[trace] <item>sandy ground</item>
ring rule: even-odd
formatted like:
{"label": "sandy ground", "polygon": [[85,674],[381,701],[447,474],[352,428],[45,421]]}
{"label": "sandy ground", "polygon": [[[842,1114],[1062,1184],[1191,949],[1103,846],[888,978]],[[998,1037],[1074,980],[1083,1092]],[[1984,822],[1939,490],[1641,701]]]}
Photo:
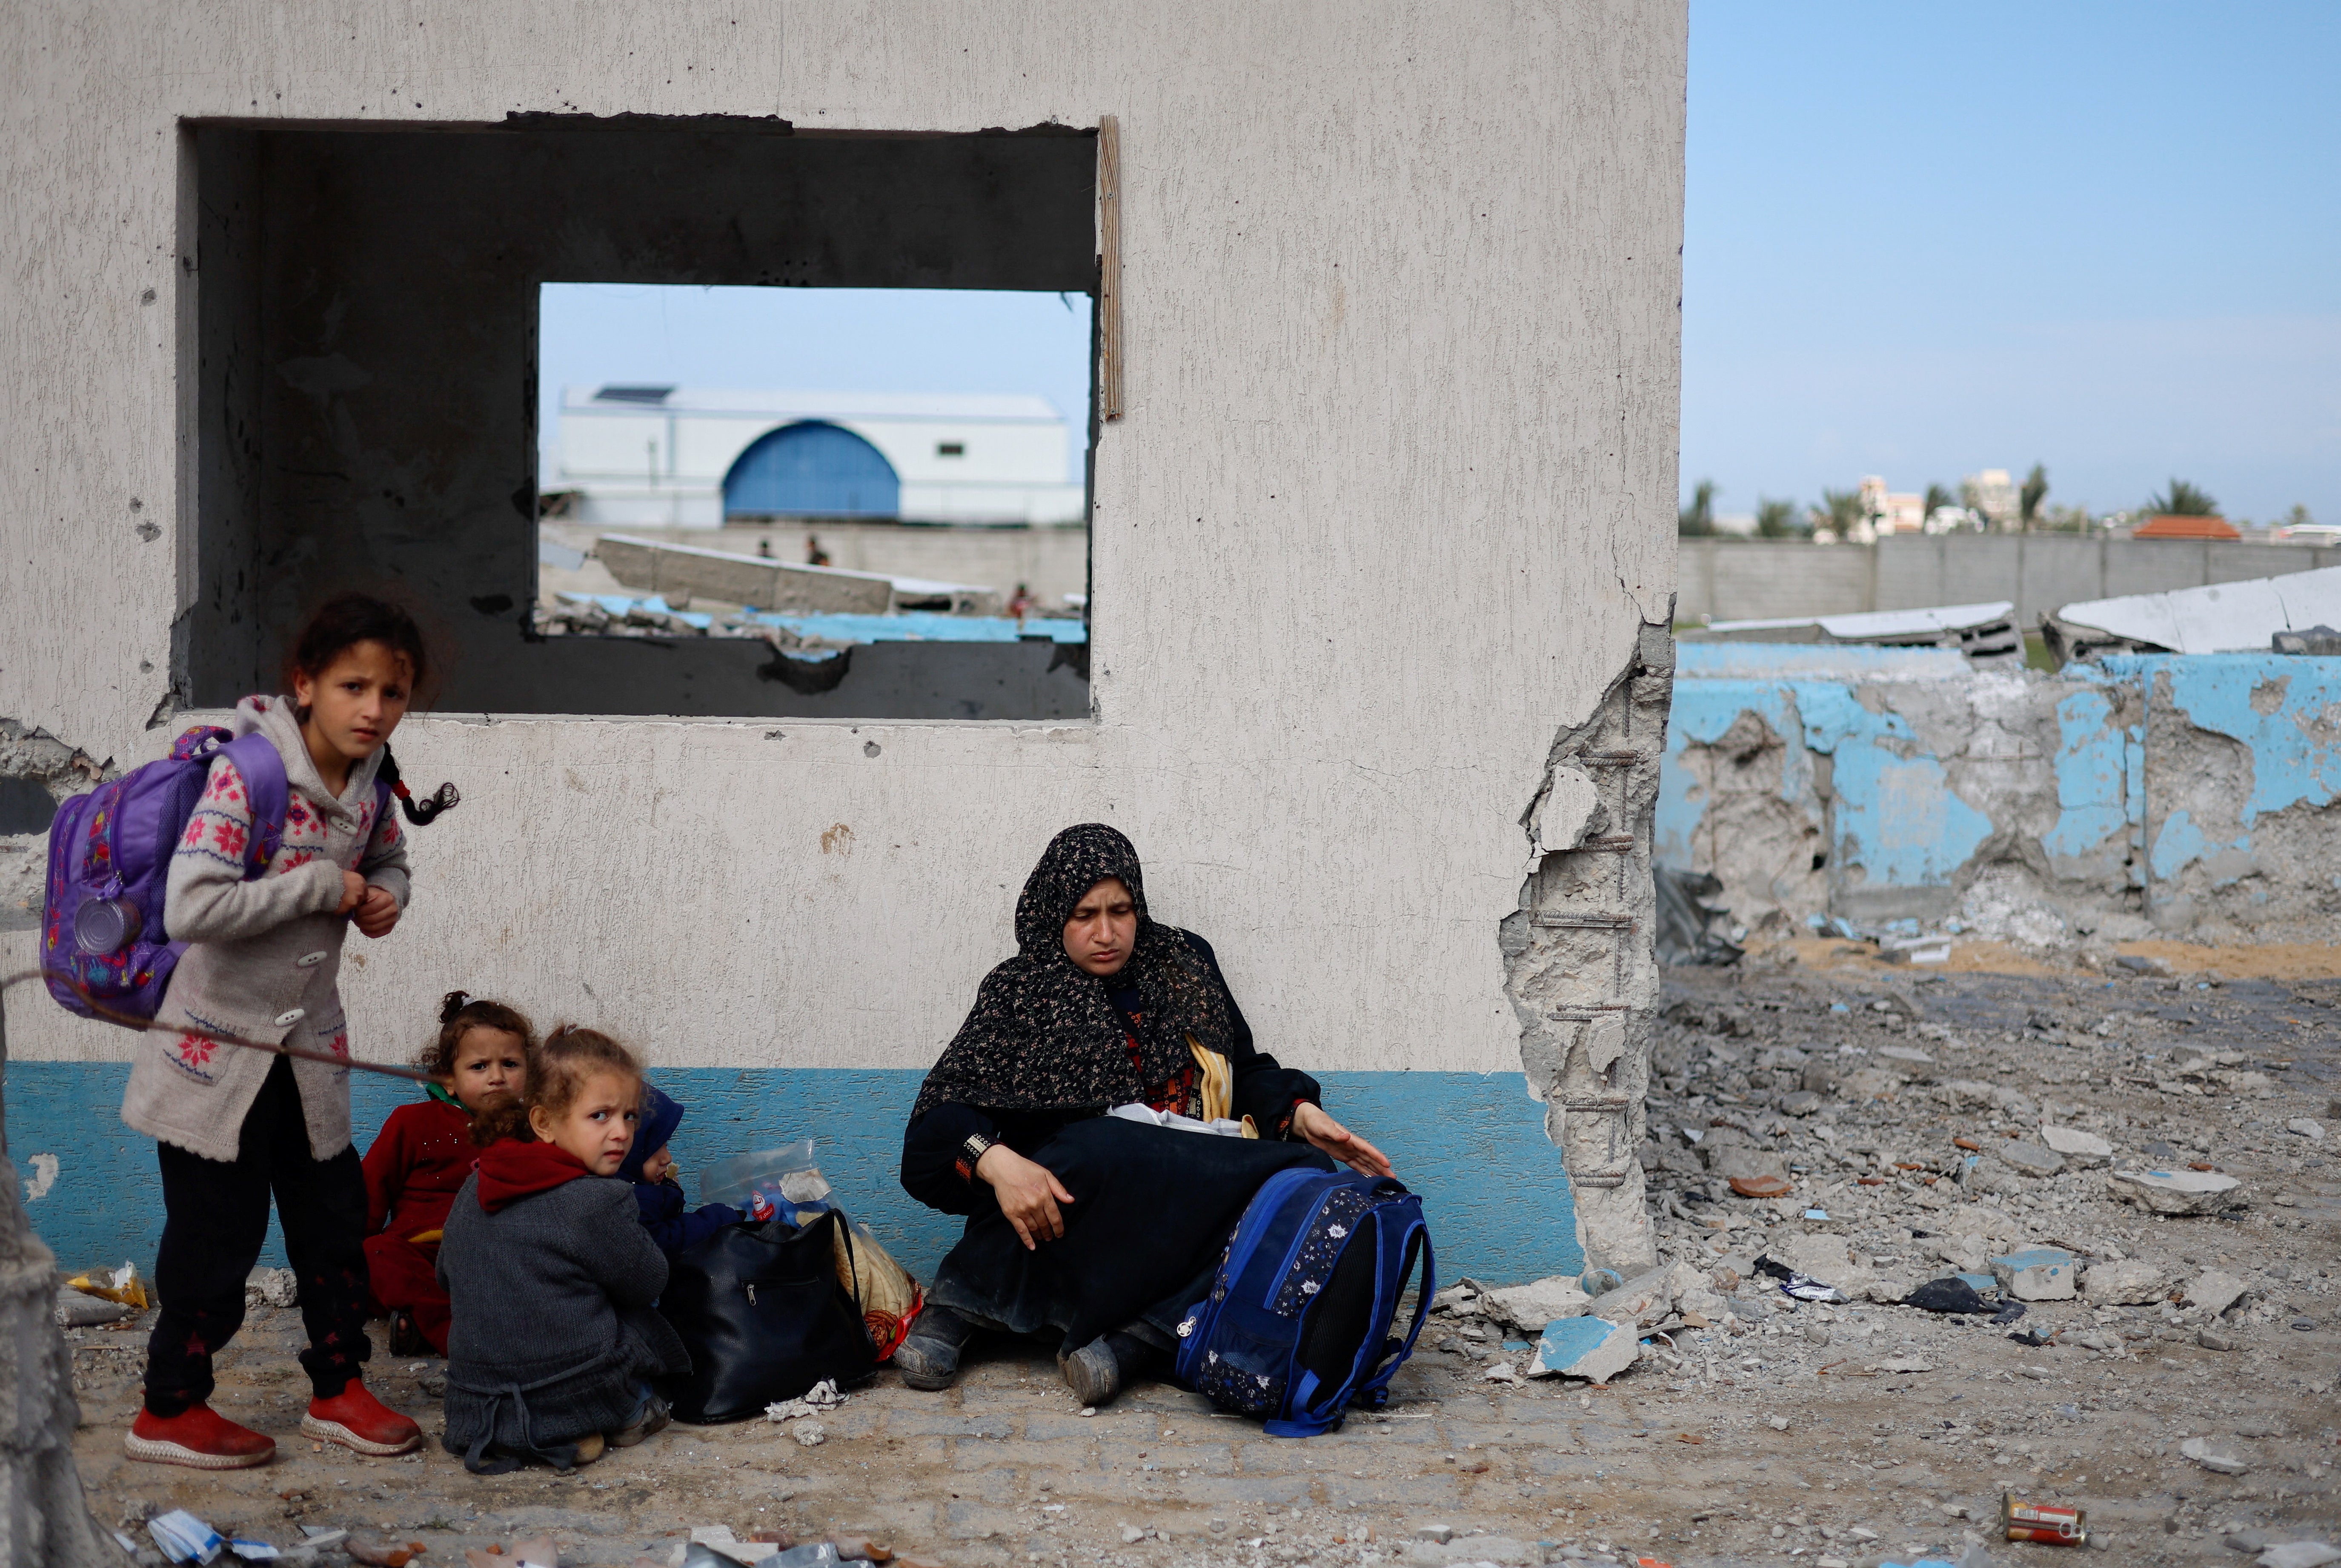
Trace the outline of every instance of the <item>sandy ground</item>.
{"label": "sandy ground", "polygon": [[[1899,1563],[1984,1542],[1989,1562],[2061,1561],[2049,1548],[2005,1544],[1994,1524],[2002,1491],[2086,1506],[2101,1560],[2148,1565],[2252,1562],[2230,1542],[2334,1537],[2341,1366],[2341,1172],[2334,1036],[2341,984],[2250,979],[2227,953],[2205,963],[2227,980],[1913,968],[1823,958],[1671,974],[1645,1151],[1663,1249],[1727,1293],[1708,1326],[1679,1326],[1611,1384],[1490,1382],[1489,1367],[1520,1364],[1519,1335],[1470,1316],[1438,1316],[1387,1410],[1310,1442],[1278,1441],[1164,1383],[1081,1416],[1041,1345],[993,1345],[948,1394],[913,1394],[885,1371],[822,1421],[827,1441],[806,1448],[782,1424],[673,1430],[574,1474],[472,1478],[445,1453],[371,1462],[302,1440],[297,1314],[263,1310],[222,1360],[221,1409],[278,1437],[280,1458],[264,1471],[208,1474],[129,1463],[121,1454],[144,1344],[135,1330],[82,1330],[75,1341],[82,1474],[103,1523],[128,1527],[167,1506],[283,1543],[306,1523],[429,1547],[421,1568],[460,1562],[462,1547],[548,1531],[569,1563],[672,1563],[690,1527],[722,1523],[742,1539],[867,1531],[931,1562],[988,1565],[1519,1563],[1650,1559],[1676,1564]],[[1996,1231],[1989,1246],[2060,1244],[2090,1259],[2138,1258],[2179,1294],[2207,1268],[2233,1273],[2248,1293],[2219,1320],[2174,1303],[2035,1302],[2014,1328],[1876,1302],[1800,1305],[1739,1266],[1815,1236],[1839,1237],[1888,1293],[1950,1270],[1929,1253],[1952,1220]],[[1994,1152],[2044,1122],[2099,1132],[2123,1164],[2210,1164],[2242,1177],[2244,1206],[2218,1217],[2157,1219],[2109,1197],[2104,1168],[2027,1176]],[[1779,1159],[1797,1189],[1778,1201],[1732,1196],[1680,1128]],[[374,1387],[435,1431],[438,1362],[376,1359]],[[2214,1474],[2180,1453],[2198,1436],[2231,1451],[2242,1474]],[[2305,1117],[2330,1126],[2322,1140],[2286,1128]]]}

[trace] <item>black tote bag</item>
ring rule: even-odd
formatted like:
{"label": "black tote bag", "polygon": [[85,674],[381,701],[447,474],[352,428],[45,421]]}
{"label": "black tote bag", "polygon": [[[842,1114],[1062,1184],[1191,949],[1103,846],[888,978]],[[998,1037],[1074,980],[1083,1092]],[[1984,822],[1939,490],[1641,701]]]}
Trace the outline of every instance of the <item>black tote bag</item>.
{"label": "black tote bag", "polygon": [[877,1359],[857,1301],[839,1282],[839,1236],[851,1246],[851,1229],[833,1210],[800,1230],[782,1221],[731,1226],[682,1251],[674,1259],[658,1308],[676,1330],[692,1357],[692,1372],[670,1382],[664,1391],[676,1418],[690,1424],[722,1424],[757,1416],[769,1403],[799,1397],[822,1380],[852,1381],[872,1372]]}

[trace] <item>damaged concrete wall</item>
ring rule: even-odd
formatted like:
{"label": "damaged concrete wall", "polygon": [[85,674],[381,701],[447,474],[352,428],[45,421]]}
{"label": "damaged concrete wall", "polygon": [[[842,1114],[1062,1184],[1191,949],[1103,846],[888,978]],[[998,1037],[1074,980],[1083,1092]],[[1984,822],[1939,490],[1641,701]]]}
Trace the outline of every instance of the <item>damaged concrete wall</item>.
{"label": "damaged concrete wall", "polygon": [[1672,638],[1661,624],[1643,627],[1634,659],[1586,723],[1567,728],[1555,741],[1543,788],[1524,818],[1533,858],[1518,910],[1503,923],[1508,990],[1521,1029],[1521,1052],[1530,1090],[1544,1101],[1546,1133],[1562,1152],[1587,1260],[1629,1275],[1657,1260],[1636,1150],[1641,1139],[1650,1031],[1659,991],[1653,946],[1655,905],[1650,840],[1674,669]]}
{"label": "damaged concrete wall", "polygon": [[[1544,781],[1556,727],[1585,724],[1669,603],[1673,567],[1686,15],[1679,0],[1591,0],[1582,5],[1104,7],[991,0],[873,9],[836,0],[748,9],[683,0],[649,13],[553,0],[421,0],[393,11],[129,0],[94,11],[29,10],[5,67],[16,132],[1,153],[15,221],[0,238],[12,365],[42,396],[11,403],[0,451],[0,598],[26,612],[0,620],[0,713],[115,768],[158,756],[187,713],[172,697],[174,619],[194,603],[201,475],[264,572],[315,558],[403,572],[464,519],[527,521],[482,478],[452,520],[404,488],[414,532],[385,554],[347,547],[338,511],[296,507],[304,474],[254,474],[189,409],[202,372],[192,146],[219,126],[500,127],[507,112],[780,117],[822,136],[1120,123],[1125,412],[1097,438],[1090,717],[1055,724],[423,714],[396,739],[410,779],[459,781],[464,806],[415,838],[416,903],[392,938],[354,944],[344,977],[357,1051],[398,1059],[423,1040],[436,997],[455,986],[613,1028],[654,1064],[737,1082],[736,1108],[704,1124],[711,1146],[791,1131],[887,1135],[989,967],[1011,951],[1013,892],[1053,830],[1091,817],[1121,825],[1145,852],[1155,908],[1212,938],[1265,1047],[1324,1077],[1442,1204],[1442,1259],[1522,1257],[1506,1221],[1523,1183],[1566,1208],[1529,1095],[1497,931],[1520,902],[1520,812]],[[55,1125],[18,1143],[62,1159],[41,1225],[134,1225],[151,1209],[152,1147],[125,1153],[122,1186],[85,1154],[131,1041],[18,991],[8,998],[19,1047],[56,1067]],[[340,406],[296,451],[365,455],[374,472],[489,474],[465,418],[372,424],[345,392],[309,392],[262,363],[242,407]],[[300,360],[334,354],[331,298],[287,295]],[[832,1178],[875,1201],[896,1183],[874,1143]],[[378,343],[391,304],[353,298],[344,319]],[[287,499],[267,525],[233,514],[238,491]],[[225,616],[276,603],[264,579],[223,601]],[[1400,633],[1430,602],[1443,606],[1436,638]],[[30,932],[0,933],[0,961],[26,962]]]}
{"label": "damaged concrete wall", "polygon": [[1719,876],[1734,918],[1760,936],[1801,932],[1809,916],[1958,921],[1978,934],[2052,947],[2175,934],[2202,940],[2330,940],[2341,891],[2333,803],[2341,787],[2341,660],[2265,655],[2140,656],[2067,667],[2062,673],[1973,671],[1954,654],[1890,650],[1686,648],[1658,817],[1660,861]]}

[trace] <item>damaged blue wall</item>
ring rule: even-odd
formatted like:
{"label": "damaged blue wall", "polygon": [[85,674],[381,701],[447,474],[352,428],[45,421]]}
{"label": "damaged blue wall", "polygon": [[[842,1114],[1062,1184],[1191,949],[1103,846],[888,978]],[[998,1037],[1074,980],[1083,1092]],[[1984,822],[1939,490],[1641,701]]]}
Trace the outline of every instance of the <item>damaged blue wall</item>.
{"label": "damaged blue wall", "polygon": [[2341,859],[2266,855],[2254,829],[2268,819],[2329,807],[2341,794],[2341,660],[2256,654],[2124,656],[2047,675],[1977,671],[1943,650],[1689,643],[1682,646],[1655,831],[1659,863],[1725,872],[1724,851],[1704,839],[1714,763],[1692,752],[1762,739],[1751,719],[1779,743],[1778,796],[1789,817],[1811,823],[1828,857],[1830,911],[1858,915],[1894,893],[1949,897],[1978,850],[2046,868],[2049,883],[2077,898],[2136,890],[2163,928],[2184,927],[2205,912],[2197,882],[2215,890],[2253,880],[2249,899],[2222,906],[2224,918],[2249,918],[2249,905],[2309,918],[2313,905],[2286,906],[2286,892],[2341,888]]}

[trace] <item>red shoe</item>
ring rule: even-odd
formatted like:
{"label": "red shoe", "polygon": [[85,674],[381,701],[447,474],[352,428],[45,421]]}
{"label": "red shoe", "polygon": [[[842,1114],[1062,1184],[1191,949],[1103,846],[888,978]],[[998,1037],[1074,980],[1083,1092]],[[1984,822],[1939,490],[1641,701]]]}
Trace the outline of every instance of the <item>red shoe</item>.
{"label": "red shoe", "polygon": [[384,1457],[403,1454],[420,1445],[423,1436],[416,1422],[383,1405],[358,1380],[353,1377],[340,1394],[330,1399],[313,1399],[301,1424],[304,1435],[339,1444],[364,1454]]}
{"label": "red shoe", "polygon": [[269,1464],[276,1449],[273,1439],[221,1416],[205,1404],[195,1404],[175,1417],[163,1418],[142,1407],[125,1437],[125,1451],[132,1459],[213,1470],[254,1467]]}

